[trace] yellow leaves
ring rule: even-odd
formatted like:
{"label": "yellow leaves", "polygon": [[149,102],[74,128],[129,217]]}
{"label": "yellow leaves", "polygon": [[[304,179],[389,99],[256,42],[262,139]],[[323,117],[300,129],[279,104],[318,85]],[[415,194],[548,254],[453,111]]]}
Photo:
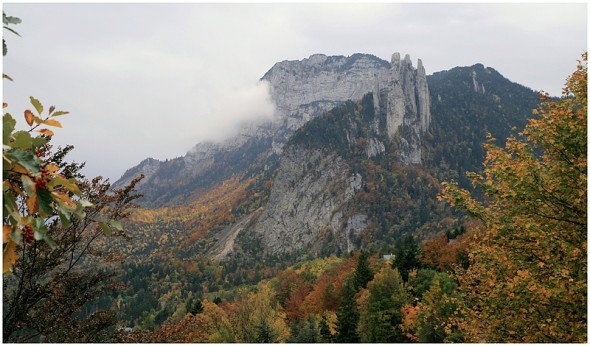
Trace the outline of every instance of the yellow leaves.
{"label": "yellow leaves", "polygon": [[3,273],[5,274],[11,272],[14,264],[17,260],[18,256],[16,252],[16,244],[14,241],[10,240],[5,244],[3,251]]}
{"label": "yellow leaves", "polygon": [[58,202],[59,203],[69,209],[76,209],[77,205],[75,202],[73,202],[67,194],[60,192],[52,191],[51,194]]}
{"label": "yellow leaves", "polygon": [[54,173],[51,174],[55,177],[46,185],[51,188],[58,189],[59,187],[63,187],[64,188],[68,191],[73,193],[77,195],[80,195],[80,191],[74,179],[66,179],[64,176]]}
{"label": "yellow leaves", "polygon": [[26,202],[28,209],[29,213],[32,214],[36,213],[39,211],[38,206],[38,201],[37,194],[32,194],[27,198]]}
{"label": "yellow leaves", "polygon": [[[579,90],[565,89],[573,94],[566,98],[550,103],[545,96],[540,107],[532,113],[538,116],[530,121],[519,136],[507,139],[505,147],[501,148],[488,141],[485,146],[486,152],[485,169],[481,178],[474,179],[475,185],[483,190],[488,199],[480,203],[484,225],[481,237],[475,240],[469,254],[470,268],[458,278],[466,301],[464,332],[469,340],[477,340],[480,335],[489,342],[546,342],[550,340],[573,342],[586,342],[586,323],[577,328],[578,321],[586,321],[585,308],[575,309],[570,308],[587,306],[587,243],[587,121],[586,90],[587,76],[585,67],[572,77],[585,86]],[[442,199],[469,212],[473,206],[471,196],[452,184],[443,184]],[[540,315],[547,319],[538,320]]]}
{"label": "yellow leaves", "polygon": [[60,168],[57,165],[53,164],[49,164],[45,166],[45,168],[51,175],[55,176],[57,172]]}
{"label": "yellow leaves", "polygon": [[42,122],[47,125],[56,127],[61,128],[62,126],[60,122],[56,120],[52,119],[47,119]]}

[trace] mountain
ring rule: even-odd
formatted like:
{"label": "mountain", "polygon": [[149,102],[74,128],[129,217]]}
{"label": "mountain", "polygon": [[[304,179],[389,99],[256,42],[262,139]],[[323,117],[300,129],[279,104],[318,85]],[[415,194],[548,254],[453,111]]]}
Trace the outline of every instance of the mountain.
{"label": "mountain", "polygon": [[[146,176],[140,187],[145,197],[141,202],[146,206],[156,207],[171,203],[179,204],[187,201],[192,191],[203,191],[216,185],[235,174],[247,171],[251,174],[274,165],[291,135],[305,123],[317,116],[348,100],[358,100],[367,93],[375,91],[375,99],[380,99],[380,91],[393,90],[389,98],[384,98],[380,107],[391,114],[389,133],[393,135],[402,120],[405,103],[394,101],[421,94],[421,100],[408,100],[408,108],[421,106],[419,116],[426,117],[428,113],[428,94],[424,70],[419,60],[417,70],[412,69],[409,55],[402,61],[397,53],[392,58],[393,65],[372,55],[356,54],[349,57],[337,56],[313,55],[301,61],[285,61],[277,63],[261,79],[268,84],[277,112],[275,118],[270,121],[245,125],[239,134],[220,143],[199,143],[184,156],[163,162],[153,159],[146,159],[137,166],[130,169],[115,183],[115,187],[122,186],[140,173]],[[419,160],[418,136],[406,144],[414,149],[409,151],[407,161]],[[413,84],[417,77],[420,88],[403,90],[396,86]],[[408,118],[406,122],[415,121]]]}
{"label": "mountain", "polygon": [[[189,297],[201,297],[230,299],[234,288],[272,277],[299,260],[347,254],[358,247],[374,253],[395,253],[397,244],[406,234],[417,240],[461,228],[465,218],[437,200],[441,181],[454,179],[466,188],[470,186],[463,172],[481,170],[484,153],[482,146],[489,132],[501,144],[510,135],[517,134],[538,104],[537,94],[530,89],[509,81],[492,68],[477,64],[426,75],[421,61],[414,67],[409,56],[393,55],[390,62],[365,54],[356,54],[349,57],[317,55],[298,61],[285,61],[275,64],[261,79],[268,85],[278,113],[270,122],[249,124],[236,136],[221,143],[199,143],[185,156],[165,161],[149,159],[128,170],[116,186],[142,173],[147,177],[140,188],[145,195],[141,207],[124,226],[134,240],[120,245],[125,261],[122,276],[129,288],[123,293],[122,314],[129,325],[150,328],[187,311]],[[117,295],[104,300],[105,307],[114,304]]]}
{"label": "mountain", "polygon": [[147,207],[165,206],[179,210],[230,179],[248,183],[248,192],[258,197],[232,200],[231,217],[211,229],[191,231],[201,221],[190,218],[187,237],[195,243],[185,246],[187,254],[205,251],[208,257],[221,261],[253,262],[262,258],[298,258],[302,256],[347,252],[360,247],[385,248],[403,234],[429,234],[455,226],[449,223],[450,211],[436,201],[439,180],[455,179],[467,187],[464,171],[478,171],[483,159],[482,144],[488,132],[501,140],[523,126],[531,110],[536,107],[537,95],[532,90],[509,81],[493,69],[479,64],[435,73],[428,77],[420,59],[414,69],[410,57],[394,53],[390,63],[367,54],[356,54],[349,57],[314,55],[301,61],[285,61],[277,63],[261,79],[268,83],[278,114],[272,121],[245,126],[238,136],[221,143],[200,143],[185,156],[164,162],[148,159],[128,171],[116,185],[142,173],[147,177],[140,189],[146,196],[142,202]]}

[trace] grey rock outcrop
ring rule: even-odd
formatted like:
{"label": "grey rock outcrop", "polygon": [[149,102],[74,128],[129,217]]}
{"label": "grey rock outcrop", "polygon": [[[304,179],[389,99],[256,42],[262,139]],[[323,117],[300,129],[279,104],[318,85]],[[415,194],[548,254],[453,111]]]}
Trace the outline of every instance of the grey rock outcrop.
{"label": "grey rock outcrop", "polygon": [[[219,143],[199,143],[184,156],[165,162],[154,160],[147,165],[143,162],[127,172],[112,186],[119,187],[141,173],[146,177],[138,186],[150,205],[160,205],[171,199],[158,185],[164,182],[167,189],[182,180],[185,184],[202,189],[211,187],[243,169],[244,163],[235,164],[232,153],[241,153],[256,148],[257,160],[265,160],[274,155],[281,155],[285,144],[294,132],[310,120],[348,100],[358,100],[367,93],[373,92],[376,110],[380,111],[387,118],[386,129],[381,129],[382,124],[376,122],[372,125],[376,131],[384,131],[399,142],[400,151],[399,161],[418,165],[421,161],[420,136],[428,128],[430,121],[430,110],[428,88],[422,62],[418,59],[418,68],[414,70],[409,55],[400,61],[399,53],[394,53],[391,63],[367,54],[355,54],[349,57],[316,54],[300,61],[285,61],[275,64],[260,80],[269,83],[269,91],[276,108],[276,115],[272,120],[244,124],[238,134]],[[372,157],[382,149],[374,143],[367,155]],[[214,170],[215,179],[209,177]],[[221,170],[220,165],[226,166]]]}
{"label": "grey rock outcrop", "polygon": [[[343,220],[342,210],[362,186],[362,178],[358,173],[352,174],[346,162],[333,152],[322,150],[308,150],[294,148],[286,151],[282,157],[268,202],[263,211],[259,211],[256,219],[249,215],[221,232],[222,236],[211,255],[217,260],[222,260],[233,251],[235,237],[240,232],[245,233],[245,237],[261,243],[264,254],[288,254],[314,245],[327,228],[345,251],[356,248],[351,238],[367,226],[365,215],[355,215],[349,220]],[[343,221],[348,221],[344,228]]]}
{"label": "grey rock outcrop", "polygon": [[389,63],[373,56],[362,54],[356,54],[350,57],[338,56],[327,57],[326,55],[317,54],[301,61],[285,61],[278,63],[261,78],[270,82],[271,97],[275,101],[278,111],[286,115],[298,112],[301,106],[311,104],[315,102],[334,101],[358,100],[365,94],[374,90],[376,82],[380,82],[380,88],[384,87],[389,68]]}
{"label": "grey rock outcrop", "polygon": [[[281,117],[289,122],[285,127],[293,131],[302,126],[326,105],[334,105],[354,97],[360,98],[372,90],[375,117],[367,127],[372,134],[367,140],[366,151],[367,158],[376,157],[386,152],[383,135],[398,146],[396,160],[410,164],[421,164],[422,136],[430,127],[430,97],[424,67],[418,59],[418,68],[414,68],[408,55],[401,61],[399,53],[394,53],[390,65],[369,56],[358,56],[354,62],[341,57],[330,57],[315,55],[302,61],[279,63],[264,76],[271,84],[270,89],[278,111],[289,115]],[[358,212],[350,215],[347,204],[363,186],[362,177],[357,173],[351,172],[347,162],[334,152],[319,147],[304,149],[296,145],[287,147],[281,156],[269,199],[264,211],[245,228],[243,220],[227,228],[223,233],[232,234],[240,233],[250,243],[255,242],[261,245],[264,253],[273,255],[293,253],[305,249],[312,251],[316,250],[327,232],[341,251],[351,251],[359,246],[359,235],[369,224],[368,216]],[[350,146],[355,143],[358,129],[354,123],[350,123],[342,129],[342,136]],[[225,250],[216,254],[215,259],[220,260],[231,254],[227,246],[216,245]],[[292,114],[307,114],[298,117]],[[349,67],[342,72],[347,63]]]}
{"label": "grey rock outcrop", "polygon": [[[294,132],[316,117],[349,100],[357,101],[372,91],[375,116],[368,125],[374,135],[367,140],[366,155],[369,159],[383,154],[386,150],[384,139],[396,144],[396,160],[408,164],[421,164],[422,137],[430,125],[430,97],[424,68],[420,59],[415,69],[408,54],[402,60],[399,53],[394,53],[390,63],[371,55],[357,54],[348,57],[317,54],[300,61],[285,61],[275,64],[261,79],[269,85],[270,96],[275,105],[276,116],[270,121],[245,124],[239,134],[219,143],[199,143],[184,156],[167,162],[153,160],[145,162],[127,173],[145,173],[144,190],[160,204],[173,199],[175,193],[186,193],[195,188],[205,190],[237,173],[241,174],[254,160],[268,168],[266,162],[272,158],[278,163],[268,203],[253,216],[249,215],[223,230],[210,255],[218,260],[230,255],[242,237],[253,237],[260,243],[266,254],[282,254],[300,250],[313,245],[328,228],[334,240],[343,251],[349,251],[357,246],[355,238],[368,224],[367,215],[346,213],[347,204],[362,187],[362,176],[350,171],[347,163],[335,153],[321,148],[307,149],[286,146]],[[344,129],[348,144],[353,145],[356,141],[354,128]],[[187,186],[178,185],[179,180]],[[158,190],[158,184],[164,188]]]}
{"label": "grey rock outcrop", "polygon": [[427,131],[430,125],[430,96],[426,79],[425,70],[420,59],[418,59],[418,68],[414,70],[409,54],[401,61],[399,53],[394,53],[391,62],[391,71],[388,77],[386,104],[387,134],[392,139],[397,139],[401,148],[400,153],[400,161],[412,164],[420,164],[422,159],[421,150],[421,142],[422,134]]}

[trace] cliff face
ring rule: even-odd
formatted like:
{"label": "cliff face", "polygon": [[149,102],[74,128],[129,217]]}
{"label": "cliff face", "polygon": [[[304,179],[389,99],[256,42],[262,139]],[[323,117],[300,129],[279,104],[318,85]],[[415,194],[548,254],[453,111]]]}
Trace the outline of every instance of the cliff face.
{"label": "cliff face", "polygon": [[[269,200],[263,208],[228,227],[222,233],[223,237],[210,254],[217,260],[222,260],[234,253],[234,246],[244,249],[243,243],[257,243],[262,252],[255,255],[283,255],[307,249],[328,233],[330,237],[338,239],[341,248],[348,251],[357,247],[350,242],[349,233],[357,233],[367,225],[356,225],[356,229],[350,229],[345,232],[341,230],[341,224],[352,221],[344,218],[344,207],[362,186],[362,179],[360,175],[352,173],[347,162],[332,151],[319,149],[306,149],[295,147],[290,147],[285,150],[275,177]],[[367,217],[361,216],[362,221]]]}
{"label": "cliff face", "polygon": [[[369,93],[358,103],[349,101],[308,122],[293,135],[285,147],[275,174],[268,203],[256,213],[256,217],[248,216],[221,232],[226,235],[211,254],[216,260],[224,260],[238,253],[248,258],[255,256],[272,256],[309,254],[318,255],[328,248],[333,251],[348,252],[361,246],[361,240],[371,224],[376,225],[376,220],[371,219],[370,211],[358,208],[357,193],[373,184],[365,181],[366,167],[385,162],[403,161],[399,154],[402,150],[399,141],[404,131],[415,136],[404,143],[416,144],[417,153],[410,153],[406,158],[417,158],[419,162],[422,129],[418,107],[415,101],[418,97],[415,92],[411,94],[413,98],[404,98],[399,101],[404,102],[409,110],[401,114],[399,123],[392,133],[388,132],[394,119],[389,112],[376,113],[380,109],[384,109],[398,91],[404,92],[416,88],[416,83],[410,84],[408,80],[415,82],[416,71],[406,66],[406,76],[400,74],[402,82],[392,83],[389,88],[381,90],[382,100],[381,105],[375,104],[374,94]],[[252,244],[257,244],[256,250],[252,251]],[[230,247],[225,239],[232,239]]]}
{"label": "cliff face", "polygon": [[[376,112],[385,119],[385,130],[390,139],[397,138],[400,143],[400,161],[412,164],[421,164],[421,136],[430,126],[430,99],[425,70],[420,59],[415,69],[408,54],[401,61],[399,53],[394,53],[390,63],[369,55],[356,54],[350,57],[328,57],[324,55],[314,55],[301,61],[285,61],[277,64],[262,78],[270,82],[270,91],[281,119],[286,119],[284,127],[289,135],[315,116],[326,111],[347,100],[359,100],[369,92],[373,93]],[[374,127],[379,130],[379,124]]]}
{"label": "cliff face", "polygon": [[[283,137],[273,137],[274,148],[280,148],[280,159],[267,205],[254,218],[250,215],[224,230],[225,238],[219,242],[212,254],[219,261],[231,256],[235,246],[256,243],[265,255],[284,255],[298,252],[317,253],[327,238],[340,251],[350,251],[360,245],[359,235],[368,225],[368,214],[355,212],[348,204],[363,185],[363,177],[349,166],[359,157],[350,158],[350,151],[357,146],[357,139],[365,139],[364,153],[368,159],[384,155],[386,146],[395,146],[396,157],[388,159],[408,164],[420,164],[422,160],[422,135],[430,128],[430,97],[424,68],[420,59],[416,70],[407,54],[402,61],[399,53],[394,53],[390,64],[371,56],[357,55],[349,58],[314,55],[302,61],[278,63],[262,78],[269,81],[271,94],[282,121]],[[337,115],[321,115],[329,120],[309,121],[335,104],[341,105]],[[373,100],[364,99],[360,106],[342,104],[347,100],[358,100],[371,91]],[[302,127],[302,131],[292,137],[291,133]],[[288,144],[283,143],[287,138],[293,138]],[[361,111],[357,107],[374,109]]]}
{"label": "cliff face", "polygon": [[[413,68],[409,56],[401,61],[397,52],[392,58],[391,64],[374,56],[365,54],[355,54],[349,57],[316,54],[300,61],[285,61],[277,63],[261,79],[268,82],[271,96],[278,112],[271,122],[245,124],[239,134],[220,143],[199,143],[184,156],[165,162],[156,161],[144,162],[126,172],[114,186],[121,186],[139,174],[145,174],[145,179],[139,184],[139,189],[145,196],[141,203],[150,206],[158,206],[173,202],[183,202],[180,196],[191,190],[201,190],[209,188],[242,171],[254,160],[268,166],[280,156],[285,145],[293,133],[310,120],[348,100],[358,100],[368,92],[374,92],[375,106],[387,118],[386,123],[375,124],[375,130],[385,131],[399,142],[399,161],[418,165],[421,161],[420,140],[422,132],[427,128],[430,121],[428,88],[422,63],[418,60],[418,69]],[[378,143],[372,150],[380,150]]]}
{"label": "cliff face", "polygon": [[409,54],[401,61],[399,53],[395,53],[392,57],[390,73],[388,74],[385,101],[378,100],[381,108],[385,102],[385,109],[381,114],[385,113],[388,138],[398,141],[400,161],[412,164],[420,164],[422,160],[421,144],[422,134],[427,131],[430,125],[430,96],[426,79],[425,70],[420,59],[418,59],[418,68],[414,70]]}

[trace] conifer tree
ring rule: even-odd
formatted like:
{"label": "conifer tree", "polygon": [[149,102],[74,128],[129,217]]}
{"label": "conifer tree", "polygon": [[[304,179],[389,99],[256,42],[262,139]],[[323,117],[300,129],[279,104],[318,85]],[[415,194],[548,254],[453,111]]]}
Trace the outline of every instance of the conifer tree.
{"label": "conifer tree", "polygon": [[331,332],[328,324],[324,318],[322,318],[319,323],[319,330],[321,342],[326,343],[331,343],[333,339],[333,336]]}
{"label": "conifer tree", "polygon": [[356,343],[360,341],[357,331],[357,327],[359,319],[359,315],[355,296],[357,292],[354,286],[354,278],[348,277],[344,283],[343,288],[341,304],[337,312],[337,317],[335,342],[340,343]]}
{"label": "conifer tree", "polygon": [[367,253],[361,250],[358,260],[356,268],[354,274],[354,283],[357,290],[361,288],[366,288],[368,283],[373,279],[373,273],[370,268],[367,261],[368,257]]}
{"label": "conifer tree", "polygon": [[382,268],[380,272],[376,274],[374,280],[368,285],[368,296],[363,305],[359,307],[360,313],[360,323],[358,329],[362,342],[370,342],[387,343],[408,341],[401,330],[402,316],[401,307],[409,301],[399,270],[393,269],[388,265]]}
{"label": "conifer tree", "polygon": [[420,251],[418,242],[410,235],[406,235],[396,241],[395,246],[393,266],[398,269],[400,274],[404,281],[407,281],[409,272],[413,269],[417,269],[420,267],[419,256]]}

